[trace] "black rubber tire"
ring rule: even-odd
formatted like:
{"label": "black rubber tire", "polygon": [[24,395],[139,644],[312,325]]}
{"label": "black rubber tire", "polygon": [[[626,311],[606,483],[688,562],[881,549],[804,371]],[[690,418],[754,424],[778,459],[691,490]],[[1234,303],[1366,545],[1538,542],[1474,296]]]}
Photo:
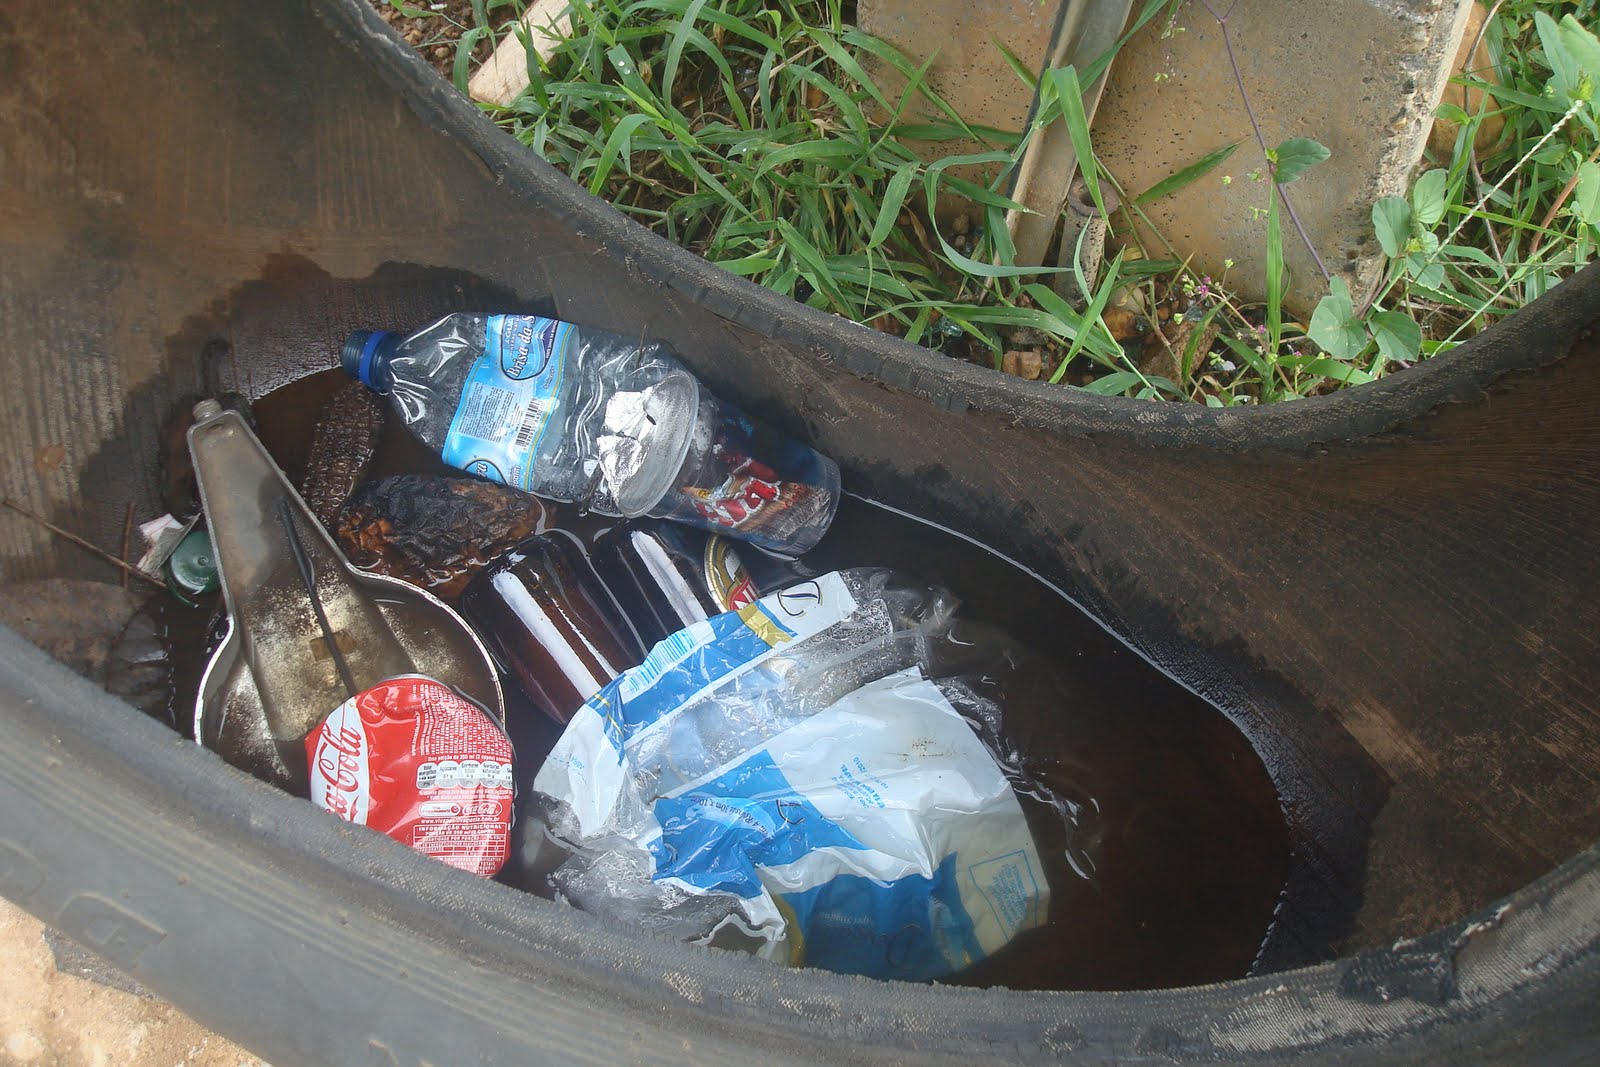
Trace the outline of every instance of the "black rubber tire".
{"label": "black rubber tire", "polygon": [[1318,1063],[1581,1062],[1591,1057],[1600,1023],[1593,1006],[1600,977],[1600,857],[1591,850],[1488,912],[1387,951],[1297,971],[1203,988],[1124,994],[1031,994],[908,985],[779,968],[730,952],[693,950],[643,933],[616,930],[567,907],[450,870],[386,838],[323,816],[304,803],[242,774],[122,704],[6,631],[0,640],[0,892],[103,956],[204,1023],[278,1064],[615,1062],[883,1062],[988,1061]]}
{"label": "black rubber tire", "polygon": [[[1321,1063],[1587,1062],[1600,1038],[1600,851],[1587,850],[1483,912],[1389,949],[1323,965],[1203,988],[1124,994],[1047,994],[900,985],[775,968],[734,954],[693,950],[643,933],[616,930],[571,909],[444,868],[378,835],[347,826],[226,766],[60,666],[9,631],[0,631],[0,893],[97,951],[202,1022],[278,1064],[608,1062],[898,1062],[969,1061]],[[1543,298],[1512,323],[1418,370],[1333,398],[1245,414],[1118,402],[998,378],[776,298],[669,246],[583,193],[489,126],[424,68],[360,0],[330,0],[317,11],[346,49],[339,61],[385,81],[413,116],[472,156],[483,191],[548,216],[607,254],[618,292],[626,285],[775,342],[793,362],[776,368],[791,388],[809,381],[798,368],[821,367],[869,396],[890,395],[905,415],[977,409],[995,425],[1033,427],[1050,436],[1127,441],[1139,449],[1306,450],[1390,431],[1448,402],[1480,397],[1503,375],[1555,362],[1595,317],[1600,275],[1594,268]],[[233,41],[251,41],[257,7],[240,3],[207,14]],[[280,36],[313,21],[299,6],[285,5]],[[711,355],[704,367],[714,376],[733,365]],[[511,257],[509,240],[481,258]]]}

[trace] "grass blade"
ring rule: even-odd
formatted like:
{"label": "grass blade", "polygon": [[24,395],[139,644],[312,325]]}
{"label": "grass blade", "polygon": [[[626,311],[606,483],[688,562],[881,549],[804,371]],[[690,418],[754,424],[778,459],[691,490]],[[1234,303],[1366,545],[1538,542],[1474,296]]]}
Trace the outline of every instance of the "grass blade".
{"label": "grass blade", "polygon": [[1204,155],[1201,159],[1156,183],[1133,199],[1135,204],[1145,204],[1162,198],[1192,183],[1213,170],[1230,157],[1239,145],[1238,141]]}
{"label": "grass blade", "polygon": [[[1100,328],[1100,317],[1109,299],[1110,293],[1119,281],[1120,265],[1123,253],[1119,251],[1117,255],[1106,268],[1104,279],[1083,316],[1083,327],[1073,339],[1067,352],[1050,380],[1052,384],[1058,384],[1068,365],[1085,346],[1086,334]],[[1121,355],[1120,345],[1117,352]]]}
{"label": "grass blade", "polygon": [[660,92],[663,99],[672,100],[671,90],[680,61],[683,49],[698,15],[707,0],[691,0],[672,36],[666,55],[660,82],[661,87]]}
{"label": "grass blade", "polygon": [[910,187],[917,174],[918,165],[904,162],[891,178],[885,190],[883,201],[865,247],[870,250],[879,247],[888,236],[893,228]]}
{"label": "grass blade", "polygon": [[1097,209],[1103,218],[1108,215],[1101,192],[1097,166],[1094,159],[1088,124],[1077,72],[1072,66],[1050,70],[1050,75],[1067,129],[1076,154],[1078,167]]}
{"label": "grass blade", "polygon": [[638,113],[622,117],[610,134],[598,159],[595,171],[588,184],[588,191],[593,195],[599,195],[611,173],[619,154],[624,157],[623,170],[630,170],[630,147],[632,133],[639,127],[651,121],[649,116]]}
{"label": "grass blade", "polygon": [[1279,213],[1279,200],[1275,190],[1268,188],[1269,202],[1267,221],[1266,270],[1266,313],[1268,332],[1268,357],[1273,359],[1279,351],[1282,334],[1282,303],[1284,292],[1284,265],[1281,227]]}

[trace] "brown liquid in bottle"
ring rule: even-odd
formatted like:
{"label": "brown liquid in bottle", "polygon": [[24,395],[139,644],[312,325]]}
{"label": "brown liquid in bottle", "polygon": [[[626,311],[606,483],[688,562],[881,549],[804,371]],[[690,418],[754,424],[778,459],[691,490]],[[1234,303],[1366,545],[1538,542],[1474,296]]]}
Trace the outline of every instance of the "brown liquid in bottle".
{"label": "brown liquid in bottle", "polygon": [[588,698],[625,670],[640,663],[645,656],[640,644],[571,536],[554,531],[528,539],[473,579],[461,596],[459,607],[508,673],[512,675],[540,709],[558,722],[566,723]]}

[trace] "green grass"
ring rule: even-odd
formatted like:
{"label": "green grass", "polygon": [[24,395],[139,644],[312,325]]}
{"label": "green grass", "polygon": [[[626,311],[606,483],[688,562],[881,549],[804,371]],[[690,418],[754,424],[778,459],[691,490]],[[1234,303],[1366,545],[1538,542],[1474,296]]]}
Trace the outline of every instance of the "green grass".
{"label": "green grass", "polygon": [[[1034,127],[1019,133],[971,129],[926,86],[916,63],[849,25],[842,0],[588,0],[577,7],[572,32],[510,108],[490,110],[513,134],[588,189],[687,249],[787,296],[949,353],[999,367],[1008,347],[1041,349],[1046,378],[1108,394],[1194,400],[1220,406],[1279,401],[1366,382],[1453,346],[1547,289],[1593,257],[1600,212],[1600,172],[1594,86],[1600,75],[1600,45],[1590,32],[1600,0],[1559,3],[1505,0],[1486,30],[1498,82],[1492,102],[1507,132],[1490,152],[1473,154],[1473,132],[1494,114],[1449,112],[1462,129],[1450,158],[1428,161],[1410,194],[1374,205],[1374,225],[1388,258],[1378,297],[1363,305],[1338,283],[1307,324],[1291,321],[1282,306],[1282,244],[1298,238],[1275,193],[1326,154],[1311,129],[1269,151],[1270,173],[1245,176],[1259,182],[1269,264],[1267,301],[1248,306],[1231,295],[1227,277],[1201,277],[1163,246],[1127,249],[1108,263],[1088,300],[1076,307],[1057,295],[1046,272],[1015,267],[1003,224],[1006,181],[1029,137],[1046,123],[1064,122],[1087,167],[1122,194],[1109,224],[1126,233],[1144,205],[1192,181],[1218,181],[1228,149],[1202,157],[1148,190],[1129,190],[1094,156],[1074,70],[1049,72]],[[475,0],[472,26],[460,26],[456,83],[465,88],[468,49],[515,18],[519,5]],[[1129,308],[1169,339],[1165,359],[1127,342]],[[933,216],[954,197],[974,205],[972,225],[941,230]],[[1142,0],[1140,21],[1172,19],[1185,0]],[[959,136],[981,151],[941,159],[927,146]],[[897,91],[875,83],[868,69],[893,69]],[[905,120],[912,113],[939,115],[935,122]]]}

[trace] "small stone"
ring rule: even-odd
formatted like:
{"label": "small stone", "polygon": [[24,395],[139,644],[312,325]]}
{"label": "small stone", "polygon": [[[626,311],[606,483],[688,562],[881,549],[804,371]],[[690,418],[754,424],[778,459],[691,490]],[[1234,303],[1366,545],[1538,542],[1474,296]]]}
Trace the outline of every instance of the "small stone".
{"label": "small stone", "polygon": [[1142,314],[1145,309],[1145,297],[1143,289],[1135,284],[1118,288],[1112,293],[1109,303],[1111,307],[1125,309],[1136,314]]}
{"label": "small stone", "polygon": [[38,474],[51,474],[61,467],[66,457],[66,450],[64,446],[57,444],[36,449],[35,454],[35,469]]}
{"label": "small stone", "polygon": [[1009,350],[1004,353],[1002,359],[1002,373],[1032,381],[1040,379],[1042,372],[1042,358],[1039,351],[1030,349],[1028,350]]}
{"label": "small stone", "polygon": [[1101,313],[1105,325],[1115,340],[1119,342],[1130,340],[1138,333],[1138,317],[1134,312],[1125,308],[1107,308]]}
{"label": "small stone", "polygon": [[447,46],[441,45],[433,48],[433,57],[437,60],[444,60],[449,58],[451,54],[451,49]]}

